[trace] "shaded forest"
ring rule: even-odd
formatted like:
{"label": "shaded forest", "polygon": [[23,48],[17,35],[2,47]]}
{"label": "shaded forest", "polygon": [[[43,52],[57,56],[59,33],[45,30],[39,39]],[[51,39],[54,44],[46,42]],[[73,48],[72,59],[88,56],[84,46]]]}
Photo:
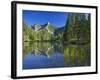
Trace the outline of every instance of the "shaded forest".
{"label": "shaded forest", "polygon": [[81,13],[70,13],[68,17],[64,31],[63,36],[64,41],[73,42],[74,43],[75,42],[82,43],[86,43],[90,42],[90,17],[89,13],[88,15]]}

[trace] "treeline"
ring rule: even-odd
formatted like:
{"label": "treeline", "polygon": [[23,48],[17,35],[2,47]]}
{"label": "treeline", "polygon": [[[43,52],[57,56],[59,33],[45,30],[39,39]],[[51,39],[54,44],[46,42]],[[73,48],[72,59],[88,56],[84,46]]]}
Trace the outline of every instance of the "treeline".
{"label": "treeline", "polygon": [[44,25],[35,24],[37,25],[33,26],[33,28],[28,27],[28,25],[25,25],[27,24],[23,22],[23,40],[26,41],[61,41],[67,43],[65,42],[69,43],[67,42],[72,43],[90,43],[90,36],[91,38],[90,34],[91,36],[90,32],[91,28],[90,27],[90,14],[80,13],[69,13],[67,18],[65,26],[61,28],[56,29],[49,23],[47,23],[47,24],[43,26]]}
{"label": "treeline", "polygon": [[[23,40],[26,41],[49,41],[54,40],[54,34],[52,34],[46,30],[45,29],[41,29],[36,31],[33,29],[29,27],[28,28],[28,24],[27,26],[23,21]],[[49,28],[47,29],[51,29],[48,25]],[[37,27],[38,27],[38,26],[37,25]],[[52,31],[53,31],[54,30],[52,30]]]}
{"label": "treeline", "polygon": [[74,42],[74,43],[78,42],[83,43],[90,42],[90,14],[80,13],[69,13],[68,16],[64,31],[63,36],[64,41],[70,42]]}

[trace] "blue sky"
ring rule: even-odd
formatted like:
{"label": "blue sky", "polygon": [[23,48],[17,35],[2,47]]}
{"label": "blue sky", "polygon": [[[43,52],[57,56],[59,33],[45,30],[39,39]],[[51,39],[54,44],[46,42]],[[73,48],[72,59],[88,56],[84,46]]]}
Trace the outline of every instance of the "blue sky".
{"label": "blue sky", "polygon": [[23,10],[23,21],[30,26],[36,24],[41,24],[42,25],[47,23],[48,22],[49,22],[53,25],[58,28],[59,27],[63,27],[65,24],[67,19],[68,13],[64,12],[53,12],[49,11],[51,12],[45,11],[35,11],[27,10]]}

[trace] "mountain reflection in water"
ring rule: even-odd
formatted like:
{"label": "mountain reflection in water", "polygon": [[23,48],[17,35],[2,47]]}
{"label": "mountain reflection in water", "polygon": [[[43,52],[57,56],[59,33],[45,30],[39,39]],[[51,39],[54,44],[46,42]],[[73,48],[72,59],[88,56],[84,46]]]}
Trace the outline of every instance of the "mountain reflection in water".
{"label": "mountain reflection in water", "polygon": [[28,42],[24,42],[23,49],[23,69],[33,69],[48,68],[52,68],[67,67],[71,67],[90,66],[90,55],[91,57],[90,52],[91,54],[90,46],[89,44],[79,45],[65,44],[67,45],[58,42],[54,43],[55,42],[34,42],[32,43]]}

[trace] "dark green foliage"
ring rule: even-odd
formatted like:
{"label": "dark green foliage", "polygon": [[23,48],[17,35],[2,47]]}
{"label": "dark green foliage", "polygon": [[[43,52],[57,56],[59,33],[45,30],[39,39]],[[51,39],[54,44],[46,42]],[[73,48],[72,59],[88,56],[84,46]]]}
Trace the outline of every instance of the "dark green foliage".
{"label": "dark green foliage", "polygon": [[[64,33],[63,36],[64,41],[72,42],[77,43],[81,43],[90,42],[90,15],[89,14],[79,13],[75,14],[77,13],[69,13],[65,27]],[[86,14],[88,16],[86,19]]]}
{"label": "dark green foliage", "polygon": [[48,23],[44,25],[36,24],[31,27],[32,28],[28,27],[28,25],[23,22],[23,41],[61,41],[65,42],[78,43],[85,43],[90,42],[90,34],[91,36],[90,31],[90,14],[80,13],[69,13],[67,18],[65,26],[61,28],[56,29],[55,27],[48,22]]}

